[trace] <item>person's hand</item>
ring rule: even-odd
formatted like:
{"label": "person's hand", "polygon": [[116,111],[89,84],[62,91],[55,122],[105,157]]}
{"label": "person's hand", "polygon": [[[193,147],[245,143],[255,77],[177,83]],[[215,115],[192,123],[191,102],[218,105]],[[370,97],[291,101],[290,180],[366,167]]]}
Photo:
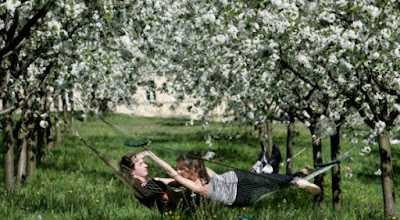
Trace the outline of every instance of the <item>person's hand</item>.
{"label": "person's hand", "polygon": [[154,154],[150,151],[144,151],[139,154],[143,157],[149,156],[152,156]]}

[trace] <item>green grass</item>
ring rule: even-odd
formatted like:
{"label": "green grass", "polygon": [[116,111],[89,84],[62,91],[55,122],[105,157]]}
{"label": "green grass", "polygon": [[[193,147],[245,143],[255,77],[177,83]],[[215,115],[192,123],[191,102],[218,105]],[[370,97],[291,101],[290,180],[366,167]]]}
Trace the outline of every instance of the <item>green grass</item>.
{"label": "green grass", "polygon": [[[359,157],[360,148],[352,154],[351,158],[342,162],[342,170],[343,210],[339,212],[332,210],[330,172],[325,174],[325,204],[321,207],[315,206],[312,196],[295,188],[286,189],[278,192],[249,207],[243,208],[230,208],[211,202],[203,202],[195,213],[159,213],[155,210],[148,209],[139,203],[130,192],[95,155],[78,140],[74,134],[75,130],[91,144],[111,158],[118,161],[127,151],[139,151],[144,150],[122,146],[125,140],[151,140],[153,144],[148,147],[169,163],[175,164],[176,153],[162,148],[172,149],[176,151],[212,151],[216,153],[215,161],[226,165],[248,169],[255,161],[259,152],[256,133],[249,127],[236,128],[238,127],[212,122],[208,130],[204,130],[198,121],[191,127],[185,125],[187,121],[183,119],[170,119],[137,117],[126,115],[108,115],[105,119],[125,132],[130,138],[125,137],[114,129],[95,118],[89,118],[86,123],[76,122],[71,133],[63,133],[63,140],[48,152],[47,162],[38,165],[37,179],[27,182],[12,193],[5,192],[3,182],[0,183],[0,219],[161,219],[235,219],[239,216],[248,216],[254,219],[383,219],[383,203],[380,177],[373,174],[379,167],[378,145],[372,145],[372,153]],[[295,170],[299,170],[306,165],[312,165],[312,150],[310,146],[311,139],[308,130],[300,124],[296,124],[296,129],[301,134],[295,137],[295,153],[307,146],[307,150],[295,159]],[[286,131],[285,125],[277,124],[274,128],[274,141],[278,143],[285,159]],[[398,182],[400,147],[393,144],[392,149],[395,174],[395,183]],[[150,176],[167,176],[152,161],[145,159],[149,166]],[[342,153],[356,146],[365,146],[362,142],[352,144],[343,139],[342,144]],[[323,139],[324,161],[329,161],[329,140]],[[228,168],[211,163],[206,164],[219,172],[227,172]],[[205,142],[207,135],[215,136],[212,147],[208,147]],[[345,178],[346,167],[350,167],[353,174],[351,178]],[[0,178],[3,179],[3,166],[0,167]],[[0,160],[3,165],[3,155],[0,155]],[[400,188],[398,184],[395,191],[399,192]],[[400,211],[399,204],[396,209]],[[283,167],[281,173],[285,172]]]}

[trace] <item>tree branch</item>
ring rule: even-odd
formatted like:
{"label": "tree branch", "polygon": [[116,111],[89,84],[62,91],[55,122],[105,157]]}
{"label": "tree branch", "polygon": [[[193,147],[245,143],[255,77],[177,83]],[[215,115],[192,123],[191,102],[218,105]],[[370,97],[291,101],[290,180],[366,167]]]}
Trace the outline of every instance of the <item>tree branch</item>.
{"label": "tree branch", "polygon": [[21,30],[16,37],[12,38],[0,51],[0,61],[6,58],[10,51],[14,50],[15,48],[19,46],[22,41],[30,36],[31,29],[38,23],[38,21],[46,15],[55,2],[55,0],[51,0],[48,4],[44,6],[29,20],[28,21]]}

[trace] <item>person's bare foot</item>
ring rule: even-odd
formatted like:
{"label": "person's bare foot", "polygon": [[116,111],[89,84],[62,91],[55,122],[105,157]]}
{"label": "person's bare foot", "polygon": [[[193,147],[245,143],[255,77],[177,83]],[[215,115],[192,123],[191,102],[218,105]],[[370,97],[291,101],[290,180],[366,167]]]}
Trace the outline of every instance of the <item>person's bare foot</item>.
{"label": "person's bare foot", "polygon": [[301,171],[301,173],[302,173],[307,176],[308,175],[309,175],[315,171],[315,169],[309,166],[305,166]]}
{"label": "person's bare foot", "polygon": [[312,183],[308,181],[303,179],[298,179],[300,180],[296,181],[296,184],[299,188],[304,190],[314,195],[319,194],[321,191],[320,187],[315,184]]}

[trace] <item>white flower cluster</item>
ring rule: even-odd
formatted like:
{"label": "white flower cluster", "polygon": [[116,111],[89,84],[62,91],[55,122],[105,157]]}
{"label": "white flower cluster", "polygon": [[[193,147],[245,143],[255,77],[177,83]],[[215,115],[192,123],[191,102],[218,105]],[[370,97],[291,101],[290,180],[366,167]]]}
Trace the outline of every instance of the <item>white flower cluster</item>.
{"label": "white flower cluster", "polygon": [[359,151],[359,155],[362,156],[366,155],[364,154],[369,154],[371,151],[371,147],[369,146],[365,146],[361,151],[360,153]]}
{"label": "white flower cluster", "polygon": [[4,3],[0,4],[0,7],[4,7],[9,11],[11,15],[13,15],[16,9],[21,5],[21,1],[17,0],[6,0]]}
{"label": "white flower cluster", "polygon": [[345,169],[345,177],[349,179],[353,177],[353,173],[352,169],[348,166],[346,166]]}
{"label": "white flower cluster", "polygon": [[214,159],[215,154],[216,153],[212,151],[208,151],[204,157],[203,158],[203,159],[208,160],[212,159],[213,157]]}
{"label": "white flower cluster", "polygon": [[208,147],[212,147],[213,146],[212,137],[209,135],[208,135],[206,140],[206,144]]}

